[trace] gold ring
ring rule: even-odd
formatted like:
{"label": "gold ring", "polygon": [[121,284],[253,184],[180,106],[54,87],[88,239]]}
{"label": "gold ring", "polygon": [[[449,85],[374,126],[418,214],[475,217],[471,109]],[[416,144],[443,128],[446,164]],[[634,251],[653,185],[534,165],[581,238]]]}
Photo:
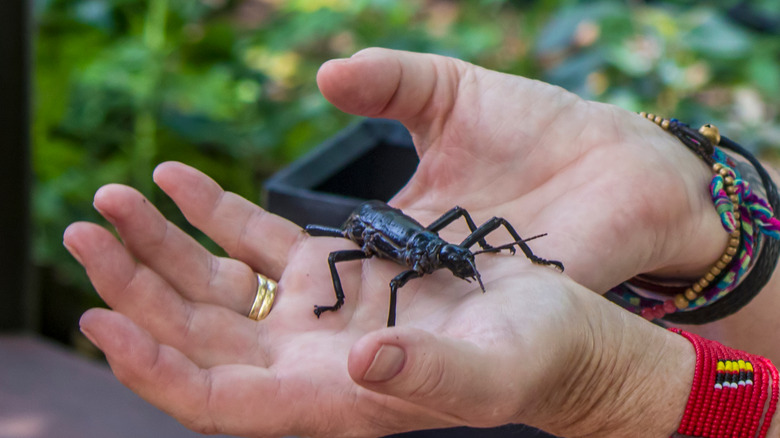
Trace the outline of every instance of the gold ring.
{"label": "gold ring", "polygon": [[273,305],[277,288],[277,283],[274,281],[260,274],[257,274],[258,282],[258,286],[255,298],[248,316],[252,320],[260,321],[267,317]]}

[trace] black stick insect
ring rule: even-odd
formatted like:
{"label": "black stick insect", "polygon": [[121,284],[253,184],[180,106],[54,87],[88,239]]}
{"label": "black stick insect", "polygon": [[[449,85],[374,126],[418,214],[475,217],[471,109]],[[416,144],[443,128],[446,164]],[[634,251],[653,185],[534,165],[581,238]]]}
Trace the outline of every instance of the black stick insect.
{"label": "black stick insect", "polygon": [[[315,306],[314,313],[319,317],[324,311],[337,311],[344,304],[344,295],[336,264],[340,262],[378,257],[391,260],[410,269],[401,273],[390,281],[390,302],[387,326],[395,326],[397,290],[409,281],[442,268],[448,268],[456,277],[466,280],[475,279],[485,293],[485,289],[474,261],[474,256],[481,253],[496,252],[506,249],[514,254],[516,244],[533,263],[557,267],[562,272],[564,268],[561,262],[548,260],[536,256],[525,242],[545,235],[536,236],[524,240],[504,218],[494,217],[478,228],[466,210],[456,206],[426,227],[397,209],[379,201],[368,201],[358,206],[340,228],[311,225],[305,226],[305,231],[312,236],[323,236],[347,238],[357,244],[362,249],[334,251],[329,254],[328,261],[337,302],[331,306]],[[459,245],[448,243],[438,236],[439,231],[460,217],[465,219],[471,232]],[[494,247],[486,243],[485,236],[503,225],[515,241],[505,245]],[[478,243],[481,251],[472,252],[469,248]]]}

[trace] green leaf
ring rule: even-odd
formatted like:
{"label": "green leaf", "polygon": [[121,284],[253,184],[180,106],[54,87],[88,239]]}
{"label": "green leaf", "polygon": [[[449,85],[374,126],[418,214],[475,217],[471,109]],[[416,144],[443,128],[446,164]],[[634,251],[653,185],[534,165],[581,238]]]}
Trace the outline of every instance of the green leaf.
{"label": "green leaf", "polygon": [[600,2],[583,4],[557,11],[553,19],[549,21],[536,38],[535,43],[535,52],[539,53],[556,52],[568,48],[571,44],[578,25],[585,21],[597,22],[610,16],[623,15],[625,9],[619,2]]}
{"label": "green leaf", "polygon": [[722,14],[711,10],[699,10],[695,13],[699,20],[699,24],[682,36],[682,43],[701,56],[731,60],[743,58],[749,55],[754,39],[744,30],[725,18]]}
{"label": "green leaf", "polygon": [[760,56],[751,59],[747,67],[749,81],[765,93],[770,97],[776,99],[780,99],[780,60],[775,56],[771,54]]}

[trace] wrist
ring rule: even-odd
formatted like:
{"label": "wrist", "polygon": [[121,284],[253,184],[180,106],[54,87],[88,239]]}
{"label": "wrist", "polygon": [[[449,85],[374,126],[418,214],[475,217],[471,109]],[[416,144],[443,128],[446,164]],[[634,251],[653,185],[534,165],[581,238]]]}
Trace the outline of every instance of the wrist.
{"label": "wrist", "polygon": [[[689,172],[689,184],[694,190],[696,199],[695,203],[696,207],[689,210],[679,223],[684,225],[676,224],[672,227],[684,232],[684,239],[676,235],[669,244],[674,247],[670,254],[677,254],[660,267],[653,268],[643,274],[657,279],[678,280],[695,280],[704,276],[722,255],[729,239],[729,233],[724,229],[719,215],[708,190],[714,173],[703,163],[699,161],[696,172]],[[766,198],[766,190],[758,172],[747,159],[727,149],[719,150],[741,178],[750,186],[752,191],[762,198]],[[703,245],[695,239],[698,234],[686,231],[695,230],[707,240],[708,245]]]}
{"label": "wrist", "polygon": [[625,312],[621,312],[604,302],[607,307],[603,312],[592,312],[592,337],[583,344],[580,365],[572,374],[566,391],[561,391],[558,410],[561,414],[549,431],[560,436],[581,437],[623,437],[627,436],[668,437],[677,429],[684,411],[692,383],[695,364],[695,354],[690,344],[683,338]]}
{"label": "wrist", "polygon": [[[773,217],[773,209],[780,209],[780,197],[775,186],[758,160],[738,144],[720,135],[713,125],[704,125],[697,131],[678,121],[641,113],[645,117],[676,137],[692,152],[711,168],[713,174],[709,192],[723,228],[728,234],[728,242],[722,254],[706,273],[683,290],[669,283],[635,278],[614,288],[609,294],[624,306],[648,319],[664,318],[668,322],[702,324],[728,316],[747,304],[767,282],[780,254],[780,244],[773,239],[780,239],[780,221]],[[693,245],[697,240],[694,233],[682,241],[686,245]],[[729,150],[745,159],[740,161],[725,154],[723,150]],[[659,269],[647,271],[659,276],[670,272]],[[651,289],[641,286],[637,281],[652,285]],[[706,254],[707,252],[696,246],[696,250]],[[763,245],[765,235],[771,238]],[[740,168],[746,173],[741,176]]]}
{"label": "wrist", "polygon": [[678,433],[683,436],[720,437],[730,436],[743,438],[765,438],[776,410],[778,398],[778,371],[770,361],[763,357],[747,353],[675,328],[671,330],[690,341],[696,352],[696,368],[692,389]]}

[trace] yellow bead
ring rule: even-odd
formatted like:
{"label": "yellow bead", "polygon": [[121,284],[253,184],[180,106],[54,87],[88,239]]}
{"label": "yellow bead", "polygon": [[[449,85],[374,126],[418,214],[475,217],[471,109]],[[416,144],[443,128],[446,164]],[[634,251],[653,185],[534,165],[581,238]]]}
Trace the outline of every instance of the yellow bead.
{"label": "yellow bead", "polygon": [[647,115],[647,113],[643,111],[638,114],[642,117],[646,117]]}
{"label": "yellow bead", "polygon": [[733,247],[734,248],[738,247],[740,240],[737,238],[731,238],[729,241],[729,247]]}
{"label": "yellow bead", "polygon": [[664,119],[660,116],[656,116],[654,119],[654,121],[655,123],[660,125],[661,123]]}
{"label": "yellow bead", "polygon": [[715,267],[718,269],[722,270],[726,268],[728,264],[728,262],[723,261],[722,258],[716,262]]}
{"label": "yellow bead", "polygon": [[684,297],[690,301],[694,300],[699,297],[698,296],[696,292],[690,288],[689,288],[685,290]]}
{"label": "yellow bead", "polygon": [[721,138],[718,128],[710,124],[706,124],[699,128],[699,133],[709,140],[713,145],[719,145]]}
{"label": "yellow bead", "polygon": [[702,278],[698,280],[697,285],[704,289],[708,286],[709,286],[709,282],[704,278]]}
{"label": "yellow bead", "polygon": [[712,272],[712,270],[706,274],[704,278],[710,283],[715,280],[715,275],[718,275]]}
{"label": "yellow bead", "polygon": [[664,129],[668,129],[670,125],[670,124],[669,120],[664,119],[661,123],[661,127]]}
{"label": "yellow bead", "polygon": [[678,309],[684,309],[689,305],[689,301],[681,294],[677,294],[674,299],[675,305]]}
{"label": "yellow bead", "polygon": [[[722,268],[718,268],[717,266],[713,266],[710,271],[710,272],[713,276],[717,276],[722,272]],[[710,281],[712,281],[711,279]]]}
{"label": "yellow bead", "polygon": [[725,253],[730,256],[732,256],[736,255],[737,251],[737,248],[735,247],[730,247],[726,249]]}
{"label": "yellow bead", "polygon": [[655,114],[649,113],[650,114],[646,114],[646,118],[650,120],[654,120],[655,118]]}
{"label": "yellow bead", "polygon": [[691,290],[695,293],[698,294],[702,292],[702,286],[697,282],[691,286]]}
{"label": "yellow bead", "polygon": [[733,260],[733,256],[728,254],[723,254],[720,260],[727,264],[731,262]]}
{"label": "yellow bead", "polygon": [[739,229],[738,228],[736,229],[730,233],[730,237],[733,238],[739,238],[741,234]]}

